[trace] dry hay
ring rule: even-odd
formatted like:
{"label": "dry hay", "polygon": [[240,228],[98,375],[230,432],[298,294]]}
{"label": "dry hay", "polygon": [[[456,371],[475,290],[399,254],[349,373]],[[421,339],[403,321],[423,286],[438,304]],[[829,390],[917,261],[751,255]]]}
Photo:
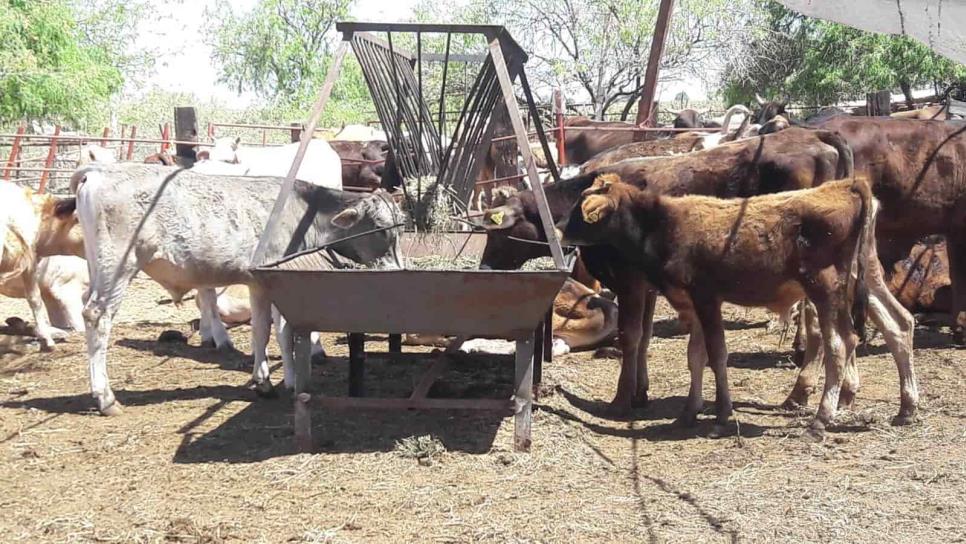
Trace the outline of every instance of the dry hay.
{"label": "dry hay", "polygon": [[[109,356],[112,381],[126,413],[112,420],[95,415],[89,398],[84,343],[74,337],[49,356],[27,346],[0,358],[0,531],[4,542],[740,542],[954,542],[966,539],[966,396],[965,352],[946,347],[948,332],[918,328],[916,355],[922,394],[922,422],[897,429],[887,423],[898,409],[896,370],[879,340],[858,359],[863,382],[854,412],[842,414],[822,444],[801,437],[811,411],[788,412],[775,408],[791,386],[796,370],[777,365],[790,359],[788,350],[776,351],[777,336],[765,332],[766,313],[725,308],[730,357],[729,374],[741,435],[717,440],[705,437],[711,428],[711,404],[696,429],[678,429],[671,424],[683,405],[689,379],[684,362],[686,338],[675,333],[669,309],[661,303],[650,352],[651,404],[628,418],[611,418],[602,410],[614,391],[619,363],[572,352],[544,366],[544,385],[534,413],[532,454],[512,453],[512,419],[466,412],[314,412],[317,454],[293,454],[290,400],[256,400],[243,386],[250,375],[250,358],[199,347],[187,324],[196,310],[156,304],[167,295],[151,281],[136,279],[119,315]],[[457,359],[431,396],[500,397],[512,390],[512,363],[509,358]],[[366,366],[368,395],[406,396],[427,362],[394,362],[371,355]],[[313,368],[313,385],[324,395],[345,395],[347,348],[341,335],[323,335],[331,359]],[[153,341],[161,330],[174,328],[189,334],[189,345],[158,345]],[[22,301],[2,300],[0,316],[30,315]],[[230,330],[235,346],[249,352],[248,327]],[[437,452],[434,462],[420,464],[401,451]],[[385,350],[385,337],[369,337],[369,351]],[[274,377],[280,377],[277,352],[273,352]],[[705,384],[706,397],[714,390],[708,371]]]}

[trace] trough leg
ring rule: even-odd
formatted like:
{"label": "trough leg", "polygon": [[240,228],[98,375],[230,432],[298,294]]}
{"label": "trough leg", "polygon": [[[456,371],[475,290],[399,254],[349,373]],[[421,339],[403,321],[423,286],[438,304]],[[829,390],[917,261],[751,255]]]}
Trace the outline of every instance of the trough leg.
{"label": "trough leg", "polygon": [[309,404],[311,397],[309,391],[311,376],[311,338],[309,333],[302,331],[298,331],[293,334],[294,358],[294,429],[296,450],[303,453],[312,451],[311,411]]}
{"label": "trough leg", "polygon": [[388,351],[391,353],[402,353],[402,334],[389,334],[388,343]]}
{"label": "trough leg", "polygon": [[552,305],[547,313],[544,321],[543,338],[544,349],[543,358],[543,362],[552,362],[553,352],[553,317],[554,313]]}
{"label": "trough leg", "polygon": [[542,382],[542,373],[543,355],[545,350],[552,350],[552,346],[549,346],[544,343],[544,335],[543,335],[545,324],[544,322],[540,322],[535,329],[534,334],[533,363],[533,380],[534,388],[537,389]]}
{"label": "trough leg", "polygon": [[514,405],[515,409],[514,432],[514,450],[520,452],[529,452],[531,444],[531,432],[533,389],[533,336],[516,342],[515,369],[515,388]]}
{"label": "trough leg", "polygon": [[348,395],[351,397],[360,397],[364,396],[364,375],[365,353],[365,335],[362,333],[349,333],[348,337],[349,351],[349,390]]}

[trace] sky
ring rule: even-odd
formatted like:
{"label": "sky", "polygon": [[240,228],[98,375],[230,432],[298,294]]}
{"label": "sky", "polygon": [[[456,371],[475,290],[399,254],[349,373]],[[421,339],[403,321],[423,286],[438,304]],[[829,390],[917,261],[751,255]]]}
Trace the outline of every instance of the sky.
{"label": "sky", "polygon": [[[153,20],[145,21],[139,30],[139,39],[137,46],[156,50],[157,60],[154,70],[146,79],[149,86],[156,86],[164,90],[193,93],[202,100],[212,98],[234,108],[243,108],[251,104],[255,99],[253,95],[246,93],[239,95],[235,90],[217,82],[217,73],[210,57],[211,49],[204,43],[205,9],[214,7],[215,0],[157,0],[155,12],[169,15]],[[358,0],[351,13],[354,19],[360,21],[407,21],[411,19],[417,0]],[[706,94],[699,83],[686,81],[662,84],[658,90],[660,100],[671,100],[675,94],[683,90],[693,99],[702,99]],[[243,11],[251,9],[256,0],[232,0],[233,9]]]}

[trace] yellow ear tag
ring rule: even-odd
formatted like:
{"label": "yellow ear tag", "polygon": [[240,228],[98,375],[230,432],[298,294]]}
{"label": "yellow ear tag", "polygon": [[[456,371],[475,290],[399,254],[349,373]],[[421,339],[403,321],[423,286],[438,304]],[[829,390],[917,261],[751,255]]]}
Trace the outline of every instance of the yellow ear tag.
{"label": "yellow ear tag", "polygon": [[506,212],[500,211],[498,212],[494,212],[489,215],[490,219],[494,224],[498,225],[502,225],[505,213]]}

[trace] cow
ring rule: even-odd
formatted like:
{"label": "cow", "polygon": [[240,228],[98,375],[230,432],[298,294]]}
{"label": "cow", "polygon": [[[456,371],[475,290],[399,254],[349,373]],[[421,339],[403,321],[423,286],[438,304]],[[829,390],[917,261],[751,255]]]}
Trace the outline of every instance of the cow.
{"label": "cow", "polygon": [[72,199],[58,199],[46,194],[36,194],[29,188],[24,188],[12,183],[0,183],[0,272],[0,284],[5,285],[0,293],[25,298],[32,312],[42,351],[51,351],[54,347],[51,325],[44,303],[39,274],[48,270],[51,263],[40,269],[41,259],[55,255],[83,255],[83,238],[75,216],[67,211],[72,207]]}
{"label": "cow", "polygon": [[[849,406],[857,389],[857,372],[849,364],[859,340],[853,327],[864,315],[868,287],[899,308],[879,275],[876,285],[864,285],[875,276],[866,274],[865,267],[879,265],[870,255],[870,248],[874,248],[874,220],[877,206],[865,177],[828,182],[816,188],[738,199],[720,199],[703,196],[670,197],[624,183],[617,174],[602,174],[582,194],[571,212],[557,224],[564,243],[586,246],[605,244],[614,249],[662,292],[676,311],[691,318],[692,326],[688,348],[691,385],[685,409],[678,422],[693,427],[703,403],[702,376],[705,365],[710,363],[716,382],[716,421],[712,436],[724,436],[733,410],[727,378],[727,353],[721,311],[722,302],[767,308],[782,314],[806,295],[815,308],[821,333],[808,340],[814,348],[820,336],[826,372],[823,396],[809,432],[820,437],[832,422],[841,401]],[[900,411],[893,423],[904,424],[914,420],[918,393],[911,357],[911,326],[903,348],[908,356],[896,359],[900,380]],[[814,358],[819,349],[808,350]],[[906,324],[913,319],[906,311]],[[890,302],[876,299],[875,304]]]}
{"label": "cow", "polygon": [[949,266],[945,240],[940,236],[929,236],[916,243],[907,257],[896,263],[888,280],[890,290],[908,310],[918,313],[937,313],[948,314],[951,310],[951,301]]}
{"label": "cow", "polygon": [[332,140],[345,141],[356,141],[360,142],[377,141],[387,141],[387,136],[384,131],[365,125],[354,125],[350,124],[345,126],[335,134]]}
{"label": "cow", "polygon": [[[93,165],[77,170],[70,181],[76,192],[76,210],[84,233],[86,254],[91,270],[91,293],[84,310],[92,393],[102,414],[119,415],[122,411],[109,385],[106,362],[108,342],[114,316],[131,279],[141,270],[168,290],[176,303],[192,288],[207,289],[233,284],[247,284],[251,290],[253,367],[253,389],[261,395],[273,394],[266,353],[271,318],[270,303],[250,272],[252,254],[283,183],[281,178],[256,178],[208,175],[185,169],[143,164]],[[334,251],[354,261],[387,268],[400,267],[400,249],[396,230],[403,218],[395,204],[383,193],[360,195],[296,181],[289,201],[279,217],[278,227],[266,243],[265,258],[270,260],[308,248],[319,247],[356,234],[369,234],[332,245]],[[292,385],[291,351],[282,347],[286,384]],[[201,306],[214,313],[213,302]]]}
{"label": "cow", "polygon": [[816,125],[819,129],[836,131],[846,140],[853,151],[856,172],[867,174],[873,181],[873,193],[882,203],[883,208],[877,223],[878,250],[886,270],[891,269],[894,263],[908,256],[910,248],[923,236],[941,234],[946,236],[952,295],[952,323],[955,343],[966,344],[966,123],[959,121],[928,121],[903,119],[836,116]]}
{"label": "cow", "polygon": [[758,110],[755,114],[755,122],[759,125],[764,125],[773,118],[780,115],[789,119],[786,109],[788,101],[770,101],[766,100],[756,93],[755,97],[758,106]]}
{"label": "cow", "polygon": [[[702,194],[727,198],[743,197],[811,187],[830,180],[849,176],[852,172],[851,151],[841,138],[831,132],[794,128],[778,134],[746,139],[708,150],[667,158],[626,160],[601,169],[598,173],[616,173],[625,181],[671,195]],[[617,294],[619,305],[619,344],[624,356],[617,394],[611,404],[612,412],[623,413],[647,402],[648,381],[646,363],[646,353],[655,301],[652,289],[611,247],[586,247],[580,254],[589,271]],[[488,232],[480,268],[517,269],[529,259],[546,256],[549,252],[544,244],[537,243],[545,240],[533,192],[528,190],[517,192],[502,205],[487,211],[481,223]],[[590,186],[597,174],[592,172],[546,186],[545,191],[552,215],[556,221],[569,211],[584,190]]]}
{"label": "cow", "polygon": [[[39,259],[36,269],[36,276],[42,302],[52,328],[68,331],[83,331],[84,327],[82,314],[83,302],[89,283],[89,278],[86,261],[82,258],[70,255],[54,255]],[[12,298],[27,299],[27,291],[20,277],[9,277],[0,283],[0,295]]]}
{"label": "cow", "polygon": [[936,119],[941,120],[945,120],[947,115],[946,109],[946,105],[936,104],[917,109],[904,111],[891,112],[890,117],[904,119],[932,120]]}
{"label": "cow", "polygon": [[[281,146],[256,148],[242,146],[240,138],[216,138],[213,147],[197,152],[198,162],[191,168],[202,173],[238,176],[269,176],[282,177],[286,175],[294,160],[300,144],[294,143]],[[313,139],[309,143],[296,176],[297,179],[322,187],[342,189],[342,167],[340,157],[326,141]]]}
{"label": "cow", "polygon": [[554,300],[552,320],[553,337],[562,340],[570,350],[589,349],[610,341],[616,336],[618,309],[616,303],[600,295],[591,288],[572,278],[568,278]]}
{"label": "cow", "polygon": [[[373,190],[393,184],[388,180],[384,181],[387,171],[386,165],[389,152],[388,142],[382,141],[353,141],[331,140],[328,143],[339,156],[342,162],[342,187],[353,187]],[[398,175],[393,167],[393,175]]]}

